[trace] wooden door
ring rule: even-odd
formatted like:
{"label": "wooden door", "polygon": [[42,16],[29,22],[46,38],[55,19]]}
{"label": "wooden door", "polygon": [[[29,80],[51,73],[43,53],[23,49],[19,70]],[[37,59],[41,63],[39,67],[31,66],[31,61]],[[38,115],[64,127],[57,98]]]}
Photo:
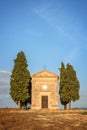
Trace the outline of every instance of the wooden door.
{"label": "wooden door", "polygon": [[42,108],[48,108],[48,96],[42,96]]}

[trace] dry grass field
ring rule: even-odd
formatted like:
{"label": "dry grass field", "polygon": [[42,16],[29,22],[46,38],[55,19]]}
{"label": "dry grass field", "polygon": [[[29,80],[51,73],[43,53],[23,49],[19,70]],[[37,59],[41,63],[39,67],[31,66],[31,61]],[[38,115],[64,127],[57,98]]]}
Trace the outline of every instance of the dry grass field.
{"label": "dry grass field", "polygon": [[1,108],[0,111],[0,130],[87,130],[87,111],[85,110],[56,110],[58,111],[42,110],[35,111],[27,110],[23,110],[11,109]]}

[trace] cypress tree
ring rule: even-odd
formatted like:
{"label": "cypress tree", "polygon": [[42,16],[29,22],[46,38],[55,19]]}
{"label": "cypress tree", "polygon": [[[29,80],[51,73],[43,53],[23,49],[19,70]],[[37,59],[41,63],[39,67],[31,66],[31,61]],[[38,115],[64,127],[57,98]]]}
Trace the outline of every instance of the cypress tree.
{"label": "cypress tree", "polygon": [[10,90],[10,94],[15,103],[19,106],[20,110],[24,104],[29,100],[30,96],[30,88],[29,90],[30,86],[29,87],[30,83],[30,73],[27,68],[28,66],[27,61],[25,55],[23,51],[22,51],[18,53],[16,59],[14,61],[14,66],[12,72],[12,74],[10,80],[10,87],[11,85]]}
{"label": "cypress tree", "polygon": [[68,63],[67,66],[66,71],[67,69],[68,78],[68,82],[69,90],[68,88],[69,92],[70,101],[69,110],[71,107],[71,101],[75,101],[79,99],[80,95],[79,97],[79,92],[80,86],[76,73],[76,72],[73,67],[73,66]]}
{"label": "cypress tree", "polygon": [[75,101],[79,99],[80,95],[79,97],[79,93],[80,85],[76,75],[76,71],[74,70],[73,66],[68,63],[66,69],[64,64],[62,61],[61,65],[60,74],[60,89],[59,87],[60,101],[63,106],[64,104],[64,109],[68,108],[67,107],[68,102],[69,104],[70,109],[71,107],[71,101]]}
{"label": "cypress tree", "polygon": [[68,77],[64,63],[62,61],[61,65],[60,74],[60,89],[59,87],[60,101],[63,106],[64,104],[64,109],[67,109],[67,104],[69,103],[69,99],[68,86]]}

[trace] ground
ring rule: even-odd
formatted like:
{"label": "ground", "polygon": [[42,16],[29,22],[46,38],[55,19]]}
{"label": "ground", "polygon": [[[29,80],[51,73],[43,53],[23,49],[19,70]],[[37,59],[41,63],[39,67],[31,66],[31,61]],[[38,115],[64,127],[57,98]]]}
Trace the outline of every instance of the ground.
{"label": "ground", "polygon": [[49,110],[37,110],[39,111],[32,110],[34,111],[28,110],[21,110],[13,109],[1,108],[0,111],[0,130],[87,130],[87,110],[57,110],[53,111]]}

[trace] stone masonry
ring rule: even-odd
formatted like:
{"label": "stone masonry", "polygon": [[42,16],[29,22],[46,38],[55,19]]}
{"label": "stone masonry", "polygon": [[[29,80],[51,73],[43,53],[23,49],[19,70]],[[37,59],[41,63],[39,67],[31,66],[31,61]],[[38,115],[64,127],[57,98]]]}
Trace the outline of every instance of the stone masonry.
{"label": "stone masonry", "polygon": [[58,75],[57,75],[46,70],[44,70],[42,71],[37,73],[33,75],[32,76],[32,100],[31,109],[40,109],[44,108],[51,109],[58,109],[58,79],[59,79]]}

